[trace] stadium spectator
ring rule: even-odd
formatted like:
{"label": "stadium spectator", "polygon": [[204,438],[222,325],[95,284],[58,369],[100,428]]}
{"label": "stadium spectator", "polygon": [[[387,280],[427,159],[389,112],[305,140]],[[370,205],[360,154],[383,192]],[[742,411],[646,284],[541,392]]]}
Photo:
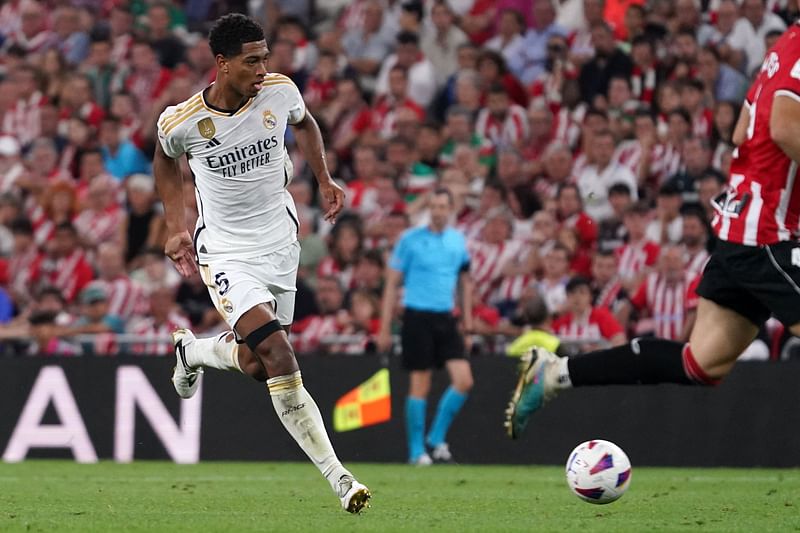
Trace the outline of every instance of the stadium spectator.
{"label": "stadium spectator", "polygon": [[687,340],[689,332],[685,326],[687,311],[697,307],[697,297],[689,287],[697,274],[685,271],[684,252],[681,246],[669,244],[661,249],[657,270],[648,274],[637,290],[631,297],[630,301],[635,309],[646,312],[653,321],[640,323],[637,334],[646,333],[649,326],[657,337],[672,340]]}
{"label": "stadium spectator", "polygon": [[578,346],[580,351],[590,350],[597,346],[617,346],[625,343],[627,339],[623,329],[606,307],[596,307],[592,305],[592,293],[589,280],[581,276],[571,278],[566,285],[566,303],[563,315],[554,320],[552,326],[554,331],[562,340]]}
{"label": "stadium spectator", "polygon": [[420,42],[420,46],[425,56],[433,66],[435,74],[436,88],[442,88],[447,80],[458,68],[457,53],[458,47],[468,41],[468,37],[459,27],[454,24],[454,17],[448,2],[441,0],[436,0],[430,10],[430,19],[433,27],[424,32]]}
{"label": "stadium spectator", "polygon": [[551,0],[534,0],[532,7],[534,25],[525,32],[523,45],[509,61],[509,68],[520,81],[526,86],[532,84],[544,70],[547,56],[547,46],[550,36],[555,34],[566,35],[567,31],[555,22],[556,15],[555,8]]}
{"label": "stadium spectator", "polygon": [[615,146],[613,136],[609,130],[602,130],[593,134],[593,139],[587,159],[588,164],[577,174],[576,180],[587,215],[596,221],[602,222],[612,216],[613,212],[608,200],[608,192],[611,186],[620,183],[627,185],[634,200],[638,198],[638,186],[636,178],[630,170],[613,159]]}
{"label": "stadium spectator", "polygon": [[16,180],[25,173],[25,168],[21,156],[21,150],[19,141],[14,137],[10,135],[0,136],[0,194],[13,193],[16,189]]}
{"label": "stadium spectator", "polygon": [[629,297],[619,277],[619,259],[613,251],[600,251],[593,257],[591,271],[592,276],[591,285],[593,298],[591,305],[608,309],[623,328],[627,327],[630,316],[630,308],[626,303]]}
{"label": "stadium spectator", "polygon": [[608,200],[613,210],[613,215],[609,218],[599,224],[597,231],[598,239],[598,250],[601,252],[613,251],[625,244],[626,231],[623,222],[625,212],[632,203],[631,193],[629,187],[623,183],[618,183],[609,188]]}
{"label": "stadium spectator", "polygon": [[373,107],[374,111],[373,116],[374,123],[373,127],[384,139],[388,139],[397,133],[397,120],[401,109],[411,110],[421,122],[425,118],[425,111],[408,95],[408,69],[396,64],[389,72],[388,93],[378,97]]}
{"label": "stadium spectator", "polygon": [[698,77],[705,85],[705,90],[709,92],[716,101],[722,101],[741,102],[747,89],[747,79],[738,71],[729,65],[722,62],[719,52],[713,47],[706,47],[699,52],[698,63]]}
{"label": "stadium spectator", "polygon": [[128,328],[128,332],[136,336],[139,341],[131,344],[130,351],[138,355],[163,356],[172,354],[174,347],[171,341],[171,333],[177,329],[190,327],[190,322],[183,316],[177,312],[178,308],[175,299],[175,290],[166,287],[162,287],[150,292],[147,304],[148,311],[147,316],[134,323]]}
{"label": "stadium spectator", "polygon": [[119,119],[109,115],[103,119],[99,132],[100,145],[103,156],[103,161],[105,169],[118,180],[122,180],[132,174],[150,172],[150,163],[141,150],[130,141],[123,138]]}
{"label": "stadium spectator", "polygon": [[488,40],[484,45],[485,48],[500,53],[507,63],[513,58],[522,52],[524,45],[524,34],[527,24],[525,18],[522,13],[514,9],[503,9],[500,14],[497,35]]}
{"label": "stadium spectator", "polygon": [[89,52],[90,42],[89,35],[81,29],[79,10],[75,6],[69,5],[64,5],[55,10],[53,28],[58,43],[57,48],[69,65],[74,66],[79,65],[87,56]]}
{"label": "stadium spectator", "polygon": [[109,312],[109,306],[108,293],[101,282],[93,282],[85,287],[80,294],[80,312],[75,321],[69,325],[61,327],[58,331],[61,336],[71,336],[92,334],[92,338],[80,341],[82,352],[87,355],[99,355],[103,356],[116,355],[119,349],[119,345],[114,334],[120,334],[124,332],[124,320]]}
{"label": "stadium spectator", "polygon": [[93,249],[102,243],[107,242],[121,243],[123,239],[121,228],[124,218],[123,210],[117,201],[117,184],[110,178],[102,176],[93,179],[88,186],[86,201],[84,208],[73,222],[75,227],[84,246]]}
{"label": "stadium spectator", "polygon": [[709,242],[709,225],[702,211],[696,208],[688,208],[683,210],[681,215],[682,221],[682,235],[681,242],[685,248],[686,258],[686,271],[699,276],[703,271],[710,256],[708,246]]}
{"label": "stadium spectator", "polygon": [[108,298],[108,312],[124,321],[128,321],[135,315],[141,315],[147,313],[144,288],[132,280],[125,270],[124,251],[117,243],[102,243],[97,248],[95,262],[97,270],[97,282],[101,282]]}
{"label": "stadium spectator", "polygon": [[495,83],[488,89],[486,99],[486,106],[479,111],[476,122],[476,131],[480,136],[489,140],[497,147],[520,147],[529,134],[527,118],[524,108],[512,102],[504,86],[499,83]]}
{"label": "stadium spectator", "polygon": [[643,278],[656,263],[659,255],[660,247],[655,243],[646,238],[646,228],[649,209],[646,204],[638,202],[631,205],[624,213],[623,222],[627,235],[627,243],[616,250],[619,260],[619,274],[625,288],[630,291],[636,289]]}
{"label": "stadium spectator", "polygon": [[610,79],[616,76],[630,77],[633,69],[633,64],[629,56],[618,47],[614,39],[613,31],[605,22],[601,22],[591,28],[591,42],[594,48],[594,57],[581,67],[579,78],[582,99],[591,104],[595,104],[595,97],[607,94]]}
{"label": "stadium spectator", "polygon": [[292,326],[292,343],[300,353],[326,350],[323,340],[328,337],[338,334],[349,321],[348,313],[343,308],[345,292],[337,277],[326,275],[318,276],[315,293],[317,313],[295,322]]}
{"label": "stadium spectator", "polygon": [[744,52],[746,59],[744,67],[745,74],[749,76],[760,67],[766,53],[765,38],[770,31],[776,30],[782,32],[786,29],[786,24],[777,15],[766,10],[766,2],[762,0],[741,0],[741,17],[736,21],[729,39],[729,43],[732,48],[740,50]]}
{"label": "stadium spectator", "polygon": [[93,269],[87,259],[84,250],[80,247],[78,234],[76,228],[71,223],[67,222],[56,226],[52,240],[47,247],[47,254],[40,264],[41,280],[61,290],[64,298],[68,303],[73,302],[79,293],[94,277]]}
{"label": "stadium spectator", "polygon": [[184,61],[185,55],[185,47],[182,41],[176,37],[171,27],[171,18],[168,4],[159,2],[155,2],[150,5],[147,10],[147,38],[157,55],[159,63],[164,67],[168,69],[173,69],[180,63]]}
{"label": "stadium spectator", "polygon": [[563,312],[566,299],[566,294],[565,290],[569,277],[570,258],[568,249],[562,243],[556,243],[543,255],[542,268],[543,273],[541,278],[537,283],[537,287],[545,301],[550,312],[555,315]]}
{"label": "stadium spectator", "polygon": [[384,62],[378,74],[375,88],[375,92],[378,96],[386,94],[389,89],[389,73],[396,64],[408,69],[408,94],[416,103],[425,109],[434,99],[436,88],[436,75],[435,68],[428,58],[426,58],[419,45],[419,36],[413,32],[403,31],[397,35],[395,53],[388,56]]}
{"label": "stadium spectator", "polygon": [[81,355],[82,351],[81,347],[58,337],[56,322],[56,313],[49,311],[38,311],[32,313],[29,318],[31,343],[28,348],[28,355],[49,356],[74,356]]}
{"label": "stadium spectator", "polygon": [[121,225],[121,231],[125,248],[125,262],[129,264],[139,255],[147,249],[162,246],[165,240],[165,224],[163,216],[156,207],[155,194],[155,185],[152,177],[145,174],[135,174],[128,177],[125,183],[127,206]]}
{"label": "stadium spectator", "polygon": [[648,225],[646,231],[646,239],[661,245],[670,243],[674,244],[680,242],[682,237],[683,224],[683,220],[680,214],[681,200],[681,192],[675,182],[668,182],[659,189],[656,201],[656,208],[655,217]]}

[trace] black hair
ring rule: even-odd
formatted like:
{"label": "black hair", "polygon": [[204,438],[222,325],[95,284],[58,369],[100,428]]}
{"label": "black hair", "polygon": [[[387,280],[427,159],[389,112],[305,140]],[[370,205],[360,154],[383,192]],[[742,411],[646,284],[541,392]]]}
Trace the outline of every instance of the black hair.
{"label": "black hair", "polygon": [[581,199],[580,191],[577,185],[573,183],[562,183],[557,187],[556,194],[556,199],[560,198],[563,192],[569,189],[574,190],[578,198]]}
{"label": "black hair", "polygon": [[581,276],[575,276],[568,281],[565,288],[566,293],[568,294],[572,293],[576,290],[581,287],[591,288],[590,282],[587,277]]}
{"label": "black hair", "polygon": [[414,14],[418,21],[422,21],[424,14],[424,9],[422,3],[418,0],[411,0],[403,3],[401,6],[402,10],[409,13]]}
{"label": "black hair", "polygon": [[226,58],[234,57],[240,54],[244,43],[260,41],[265,39],[263,28],[251,18],[239,13],[232,13],[219,18],[212,27],[209,33],[209,44],[214,56],[221,55]]}
{"label": "black hair", "polygon": [[689,113],[684,107],[679,107],[669,112],[668,117],[672,117],[674,115],[678,115],[686,124],[691,125],[692,121],[691,115]]}
{"label": "black hair", "polygon": [[658,196],[666,196],[670,197],[675,196],[681,196],[681,190],[676,181],[670,180],[661,185],[658,191]]}
{"label": "black hair", "polygon": [[55,231],[69,231],[73,236],[77,236],[77,231],[75,227],[72,223],[67,221],[60,223],[55,227]]}
{"label": "black hair", "polygon": [[503,84],[498,82],[492,83],[487,92],[489,94],[502,94],[508,96],[508,94]]}
{"label": "black hair", "polygon": [[9,227],[12,234],[19,234],[31,236],[34,234],[34,229],[32,224],[30,220],[26,218],[22,217],[14,220],[10,222]]}
{"label": "black hair", "polygon": [[62,304],[66,303],[64,296],[60,289],[54,286],[50,285],[45,285],[38,290],[36,297],[36,299],[40,301],[42,299],[47,296],[54,296],[59,299]]}
{"label": "black hair", "polygon": [[684,81],[682,85],[683,89],[689,88],[694,89],[700,92],[703,92],[705,87],[704,83],[700,79],[691,78]]}
{"label": "black hair", "polygon": [[608,196],[620,194],[622,195],[631,196],[631,190],[629,186],[625,183],[617,182],[610,186],[608,190]]}
{"label": "black hair", "polygon": [[382,254],[380,250],[374,249],[365,251],[361,258],[361,259],[378,266],[382,268],[386,265]]}
{"label": "black hair", "polygon": [[482,51],[478,59],[479,63],[485,60],[493,62],[496,66],[500,75],[505,75],[507,71],[507,67],[506,62],[503,56],[496,51],[487,49],[487,50]]}
{"label": "black hair", "polygon": [[396,41],[398,45],[404,45],[408,44],[419,45],[419,36],[415,33],[411,31],[402,31],[397,34]]}
{"label": "black hair", "polygon": [[[631,42],[631,46],[634,47],[640,45],[645,45],[649,46],[651,50],[655,50],[655,44],[653,41],[653,39],[648,36],[644,35],[638,35],[633,38]],[[634,7],[635,5],[629,6]]]}
{"label": "black hair", "polygon": [[438,196],[443,195],[447,197],[450,207],[454,206],[454,198],[452,192],[448,189],[444,187],[437,187],[433,193],[434,196]]}
{"label": "black hair", "polygon": [[521,34],[524,34],[527,23],[525,17],[519,10],[511,8],[502,9],[500,15],[511,14],[521,29]]}
{"label": "black hair", "polygon": [[549,312],[546,303],[542,297],[538,296],[526,300],[522,306],[520,317],[524,322],[526,324],[533,326],[542,325],[549,317]]}

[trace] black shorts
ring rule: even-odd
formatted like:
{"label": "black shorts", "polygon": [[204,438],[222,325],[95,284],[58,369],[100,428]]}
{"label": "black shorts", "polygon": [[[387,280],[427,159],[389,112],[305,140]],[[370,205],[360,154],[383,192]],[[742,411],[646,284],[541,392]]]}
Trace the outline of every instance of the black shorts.
{"label": "black shorts", "polygon": [[[793,242],[782,242],[766,246],[752,247],[719,240],[705,269],[697,290],[698,295],[734,311],[760,327],[772,314],[788,327],[800,322],[800,244]],[[796,263],[791,262],[794,254]]]}
{"label": "black shorts", "polygon": [[448,359],[466,359],[464,343],[457,326],[457,319],[450,313],[429,312],[406,309],[403,318],[401,337],[402,347],[402,363],[404,368],[408,370],[425,370],[435,368],[441,368]]}

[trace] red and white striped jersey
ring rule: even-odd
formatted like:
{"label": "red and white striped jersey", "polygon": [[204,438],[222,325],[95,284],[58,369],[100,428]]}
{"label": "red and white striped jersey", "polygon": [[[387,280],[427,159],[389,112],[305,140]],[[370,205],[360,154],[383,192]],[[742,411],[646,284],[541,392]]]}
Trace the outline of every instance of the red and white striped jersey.
{"label": "red and white striped jersey", "polygon": [[682,337],[687,311],[697,306],[697,297],[690,288],[691,283],[698,275],[687,272],[683,279],[676,283],[669,283],[658,273],[654,272],[649,274],[631,299],[631,303],[639,310],[647,310],[652,318],[654,324],[656,337],[679,341]]}
{"label": "red and white striped jersey", "polygon": [[471,274],[475,284],[476,292],[480,302],[488,304],[496,300],[495,292],[500,286],[503,279],[503,270],[522,255],[525,246],[521,241],[509,240],[499,244],[491,244],[476,240],[469,240],[467,245],[469,253]]}
{"label": "red and white striped jersey", "polygon": [[8,287],[19,294],[27,294],[31,292],[31,288],[38,282],[40,275],[40,267],[43,256],[36,245],[31,245],[26,251],[20,254],[12,254],[9,259],[8,264],[8,268],[9,278]]}
{"label": "red and white striped jersey", "polygon": [[15,136],[22,146],[27,145],[39,136],[41,130],[40,125],[40,108],[47,103],[47,97],[39,91],[37,91],[23,99],[19,100],[3,115],[2,132]]}
{"label": "red and white striped jersey", "polygon": [[532,274],[518,274],[513,276],[509,276],[502,278],[501,282],[496,292],[496,298],[498,302],[502,302],[509,301],[518,302],[521,298],[524,291],[535,278]]}
{"label": "red and white striped jersey", "polygon": [[616,276],[603,286],[601,287],[597,287],[595,291],[594,304],[597,307],[605,308],[613,312],[615,312],[619,306],[621,300],[625,293],[622,283]]}
{"label": "red and white striped jersey", "polygon": [[658,258],[660,250],[659,245],[651,241],[644,240],[636,243],[628,243],[616,250],[619,260],[619,277],[624,282],[633,280],[647,268],[653,266],[656,262]]}
{"label": "red and white striped jersey", "polygon": [[75,219],[73,223],[79,234],[86,242],[96,245],[106,242],[118,242],[121,237],[120,228],[124,219],[125,215],[124,211],[116,205],[102,211],[96,211],[91,209],[87,209],[81,212]]}
{"label": "red and white striped jersey", "polygon": [[299,322],[294,323],[292,327],[292,343],[296,351],[302,353],[312,352],[316,350],[320,347],[320,343],[323,337],[339,333],[339,324],[336,315],[315,315],[309,316]]}
{"label": "red and white striped jersey", "polygon": [[145,315],[148,311],[148,305],[144,289],[140,284],[132,280],[127,275],[123,275],[111,280],[102,280],[107,291],[109,307],[109,314],[116,315],[124,320],[128,320],[135,315]]}
{"label": "red and white striped jersey", "polygon": [[354,265],[347,265],[342,267],[332,255],[326,255],[320,262],[317,267],[317,277],[324,277],[332,276],[338,279],[343,290],[347,290],[355,288],[355,280],[353,276],[354,272]]}
{"label": "red and white striped jersey", "polygon": [[704,247],[696,253],[687,255],[686,268],[687,273],[692,273],[697,275],[702,273],[710,257],[709,252]]}
{"label": "red and white striped jersey", "polygon": [[[653,146],[650,159],[649,172],[646,179],[660,185],[680,170],[682,162],[680,151],[671,145],[663,143],[658,143]],[[638,176],[640,162],[642,157],[642,147],[640,142],[634,139],[622,142],[615,151],[614,161],[626,167]]]}
{"label": "red and white striped jersey", "polygon": [[139,355],[149,355],[164,356],[173,354],[174,347],[171,341],[171,333],[177,329],[191,327],[190,321],[178,313],[173,311],[168,316],[166,322],[161,323],[157,323],[153,317],[147,317],[133,324],[128,332],[134,334],[142,341],[131,345],[130,349],[132,353]]}
{"label": "red and white striped jersey", "polygon": [[82,250],[78,249],[68,256],[54,260],[50,258],[43,259],[40,266],[42,280],[47,283],[59,289],[67,302],[72,302],[78,294],[94,277],[94,273]]}
{"label": "red and white striped jersey", "polygon": [[552,329],[558,337],[572,341],[580,341],[595,342],[602,339],[609,340],[616,335],[623,333],[623,329],[607,308],[594,307],[586,315],[579,317],[570,313],[566,313],[552,322]]}
{"label": "red and white striped jersey", "polygon": [[497,119],[491,114],[487,108],[483,108],[479,113],[476,121],[475,130],[480,137],[488,139],[494,144],[498,146],[508,145],[517,146],[528,137],[528,123],[526,113],[524,108],[515,104],[511,104],[503,120],[501,121]]}
{"label": "red and white striped jersey", "polygon": [[713,112],[709,109],[705,108],[692,117],[692,132],[694,136],[701,138],[708,139],[711,134],[713,123]]}
{"label": "red and white striped jersey", "polygon": [[744,104],[750,119],[745,140],[734,151],[727,192],[715,201],[716,214],[712,224],[719,238],[726,241],[750,246],[765,245],[797,239],[800,216],[800,188],[797,183],[798,163],[790,159],[771,138],[770,121],[773,101],[776,96],[788,97],[800,102],[800,26],[794,23],[779,39],[767,55],[755,80],[749,90]]}

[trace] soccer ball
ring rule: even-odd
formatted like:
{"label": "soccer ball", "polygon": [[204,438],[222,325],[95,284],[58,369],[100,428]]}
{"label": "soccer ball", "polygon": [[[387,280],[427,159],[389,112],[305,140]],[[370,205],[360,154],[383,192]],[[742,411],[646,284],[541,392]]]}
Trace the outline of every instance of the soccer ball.
{"label": "soccer ball", "polygon": [[631,472],[631,464],[626,454],[616,445],[606,440],[591,440],[578,445],[569,456],[566,466],[566,475],[568,486],[573,493],[584,501],[595,504],[605,504],[615,501],[625,493],[630,484]]}

